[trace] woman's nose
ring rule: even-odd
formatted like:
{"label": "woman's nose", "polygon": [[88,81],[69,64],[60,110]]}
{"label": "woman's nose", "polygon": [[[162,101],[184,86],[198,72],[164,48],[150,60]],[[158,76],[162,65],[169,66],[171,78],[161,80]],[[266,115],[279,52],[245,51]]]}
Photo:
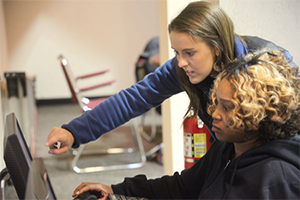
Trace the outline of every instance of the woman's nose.
{"label": "woman's nose", "polygon": [[221,120],[221,117],[219,113],[218,114],[218,109],[216,109],[212,114],[213,121],[214,120]]}
{"label": "woman's nose", "polygon": [[181,56],[177,56],[178,66],[178,67],[182,68],[188,65],[188,63],[185,58],[184,58]]}

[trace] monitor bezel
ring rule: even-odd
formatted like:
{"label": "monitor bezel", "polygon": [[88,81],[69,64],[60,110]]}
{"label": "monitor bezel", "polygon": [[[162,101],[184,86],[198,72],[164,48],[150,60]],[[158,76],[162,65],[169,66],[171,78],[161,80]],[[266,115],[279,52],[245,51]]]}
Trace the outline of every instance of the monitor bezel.
{"label": "monitor bezel", "polygon": [[16,115],[12,112],[6,116],[5,128],[4,143],[4,160],[11,179],[19,199],[24,199],[25,197],[27,180],[32,160],[32,156],[18,121]]}

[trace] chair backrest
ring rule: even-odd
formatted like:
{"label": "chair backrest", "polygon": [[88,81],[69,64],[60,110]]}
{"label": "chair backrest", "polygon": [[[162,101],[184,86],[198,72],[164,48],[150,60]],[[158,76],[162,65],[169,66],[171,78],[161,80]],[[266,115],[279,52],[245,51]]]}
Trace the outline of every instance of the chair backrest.
{"label": "chair backrest", "polygon": [[157,65],[150,62],[149,59],[154,56],[158,54],[159,54],[160,49],[159,48],[159,37],[157,36],[155,37],[153,37],[147,44],[145,48],[143,53],[140,55],[139,56],[137,61],[135,64],[135,70],[136,80],[137,82],[143,79],[147,74],[156,71],[154,70],[158,67]]}
{"label": "chair backrest", "polygon": [[72,99],[73,103],[79,104],[82,109],[84,106],[83,101],[82,103],[82,98],[83,98],[80,92],[80,88],[79,88],[74,75],[69,64],[67,59],[61,55],[60,54],[59,58],[65,76],[70,90],[72,95]]}

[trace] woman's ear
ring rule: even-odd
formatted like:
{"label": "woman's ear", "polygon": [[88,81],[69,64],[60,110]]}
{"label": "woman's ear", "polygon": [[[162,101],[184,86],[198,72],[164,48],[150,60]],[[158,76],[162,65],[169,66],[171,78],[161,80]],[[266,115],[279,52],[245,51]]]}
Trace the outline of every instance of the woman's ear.
{"label": "woman's ear", "polygon": [[215,47],[214,49],[215,53],[215,55],[217,58],[220,54],[220,51]]}

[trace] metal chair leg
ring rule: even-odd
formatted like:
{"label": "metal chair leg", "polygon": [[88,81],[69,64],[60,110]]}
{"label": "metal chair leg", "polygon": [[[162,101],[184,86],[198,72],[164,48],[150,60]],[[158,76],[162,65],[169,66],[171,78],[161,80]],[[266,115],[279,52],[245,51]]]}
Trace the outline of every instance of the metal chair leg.
{"label": "metal chair leg", "polygon": [[107,149],[101,152],[97,151],[97,153],[95,151],[87,153],[89,154],[87,155],[95,154],[111,154],[128,153],[132,153],[136,151],[137,150],[139,150],[140,154],[140,162],[131,163],[127,164],[123,164],[106,166],[97,166],[81,168],[77,166],[77,163],[83,152],[85,145],[81,145],[72,161],[71,166],[73,170],[77,173],[85,173],[96,172],[114,170],[139,168],[145,165],[146,161],[146,156],[140,133],[138,130],[138,124],[136,119],[132,119],[129,123],[131,128],[132,136],[134,143],[134,148],[113,148]]}
{"label": "metal chair leg", "polygon": [[[144,122],[145,118],[145,115],[141,116],[141,121],[140,125],[139,130],[141,134],[141,136],[149,142],[153,141],[154,137],[155,138],[157,131],[157,127],[156,123],[152,123],[151,126],[151,131],[150,135],[145,132],[143,127],[145,126]],[[152,116],[154,116],[156,111],[153,107],[152,109],[147,112]]]}

